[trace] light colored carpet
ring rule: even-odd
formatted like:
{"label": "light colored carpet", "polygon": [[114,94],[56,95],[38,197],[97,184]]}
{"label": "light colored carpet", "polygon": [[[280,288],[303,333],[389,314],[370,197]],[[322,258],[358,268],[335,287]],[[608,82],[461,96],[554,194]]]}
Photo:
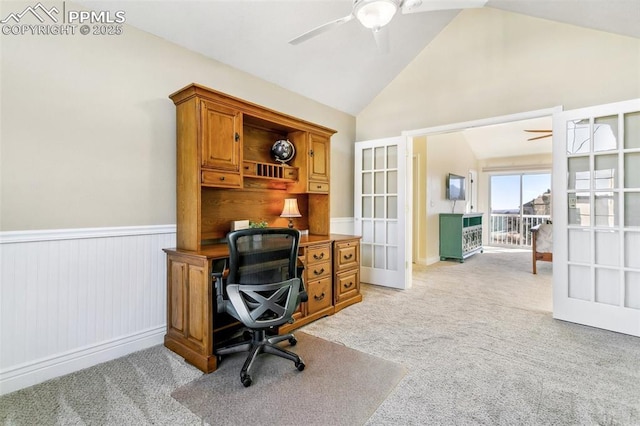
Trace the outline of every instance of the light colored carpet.
{"label": "light colored carpet", "polygon": [[[364,301],[305,327],[301,331],[404,366],[408,373],[367,421],[367,425],[467,425],[471,424],[506,425],[640,425],[640,339],[552,319],[551,284],[552,264],[538,262],[538,275],[531,274],[531,253],[524,251],[504,251],[487,248],[484,253],[473,256],[464,263],[440,262],[428,267],[414,267],[413,287],[406,291],[363,285]],[[176,389],[203,376],[200,372],[166,349],[160,346],[8,395],[0,397],[0,423],[14,425],[82,424],[145,425],[202,425],[202,420],[170,396]],[[257,371],[256,382],[263,376]]]}
{"label": "light colored carpet", "polygon": [[171,395],[210,425],[243,425],[248,424],[271,425],[363,425],[407,372],[402,366],[301,332],[296,332],[297,345],[289,349],[299,354],[307,366],[303,372],[296,371],[293,362],[269,355],[261,355],[255,362],[252,374],[253,384],[245,389],[239,380],[239,373],[247,354],[235,354],[224,359],[218,370],[180,388]]}

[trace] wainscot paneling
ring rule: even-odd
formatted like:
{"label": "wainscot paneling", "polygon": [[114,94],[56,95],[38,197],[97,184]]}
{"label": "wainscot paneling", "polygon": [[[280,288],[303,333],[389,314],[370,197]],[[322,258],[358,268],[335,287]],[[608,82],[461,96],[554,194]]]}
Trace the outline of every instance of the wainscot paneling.
{"label": "wainscot paneling", "polygon": [[137,351],[163,342],[166,323],[166,262],[162,248],[175,246],[175,225],[159,226],[13,232],[0,232],[0,394],[4,394]]}
{"label": "wainscot paneling", "polygon": [[[176,245],[176,225],[157,226],[4,232],[0,233],[0,394],[4,394],[107,361],[162,343],[166,328],[166,258],[162,249]],[[331,233],[353,234],[353,218],[331,218]]]}

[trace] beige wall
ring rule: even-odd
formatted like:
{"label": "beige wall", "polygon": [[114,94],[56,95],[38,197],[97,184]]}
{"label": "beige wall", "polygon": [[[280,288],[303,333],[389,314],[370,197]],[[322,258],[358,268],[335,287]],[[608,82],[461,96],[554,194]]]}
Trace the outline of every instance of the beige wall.
{"label": "beige wall", "polygon": [[[269,83],[130,27],[126,26],[122,36],[0,36],[1,48],[1,184],[0,231],[169,224],[175,223],[175,108],[168,95],[193,81],[247,100],[338,130],[332,141],[331,217],[353,217],[353,142],[355,138],[355,118],[285,90]],[[21,10],[30,3],[11,3],[11,9]]]}
{"label": "beige wall", "polygon": [[357,117],[357,140],[363,140],[395,136],[404,131],[511,114],[563,105],[566,110],[640,97],[640,40],[488,8],[464,10],[387,87]]}
{"label": "beige wall", "polygon": [[467,177],[469,170],[477,170],[478,161],[460,132],[445,134],[435,135],[420,139],[414,143],[414,154],[426,152],[426,162],[422,163],[425,169],[414,171],[414,185],[417,184],[416,179],[426,179],[420,183],[425,190],[423,197],[425,206],[424,211],[424,216],[419,219],[419,232],[415,232],[413,243],[417,248],[416,258],[414,258],[414,262],[423,264],[432,263],[439,260],[439,213],[463,213],[467,211],[467,203],[460,201],[456,202],[454,211],[454,202],[446,199],[446,177],[449,172]]}

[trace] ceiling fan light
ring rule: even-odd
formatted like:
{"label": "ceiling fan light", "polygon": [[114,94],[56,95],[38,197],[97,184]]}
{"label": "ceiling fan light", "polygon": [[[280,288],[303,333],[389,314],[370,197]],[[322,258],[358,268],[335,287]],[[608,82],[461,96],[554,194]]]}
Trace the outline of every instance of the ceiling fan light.
{"label": "ceiling fan light", "polygon": [[381,28],[388,24],[396,13],[398,6],[397,1],[391,0],[376,0],[368,1],[364,0],[356,6],[355,15],[364,27],[376,30]]}

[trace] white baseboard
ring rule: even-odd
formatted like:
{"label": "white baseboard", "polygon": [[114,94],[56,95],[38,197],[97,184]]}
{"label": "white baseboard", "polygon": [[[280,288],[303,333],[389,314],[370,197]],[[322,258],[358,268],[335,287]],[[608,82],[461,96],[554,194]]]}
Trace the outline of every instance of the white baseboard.
{"label": "white baseboard", "polygon": [[40,360],[19,365],[0,372],[0,396],[12,392],[58,377],[68,374],[142,350],[163,343],[166,326],[161,326],[99,344],[56,355]]}

